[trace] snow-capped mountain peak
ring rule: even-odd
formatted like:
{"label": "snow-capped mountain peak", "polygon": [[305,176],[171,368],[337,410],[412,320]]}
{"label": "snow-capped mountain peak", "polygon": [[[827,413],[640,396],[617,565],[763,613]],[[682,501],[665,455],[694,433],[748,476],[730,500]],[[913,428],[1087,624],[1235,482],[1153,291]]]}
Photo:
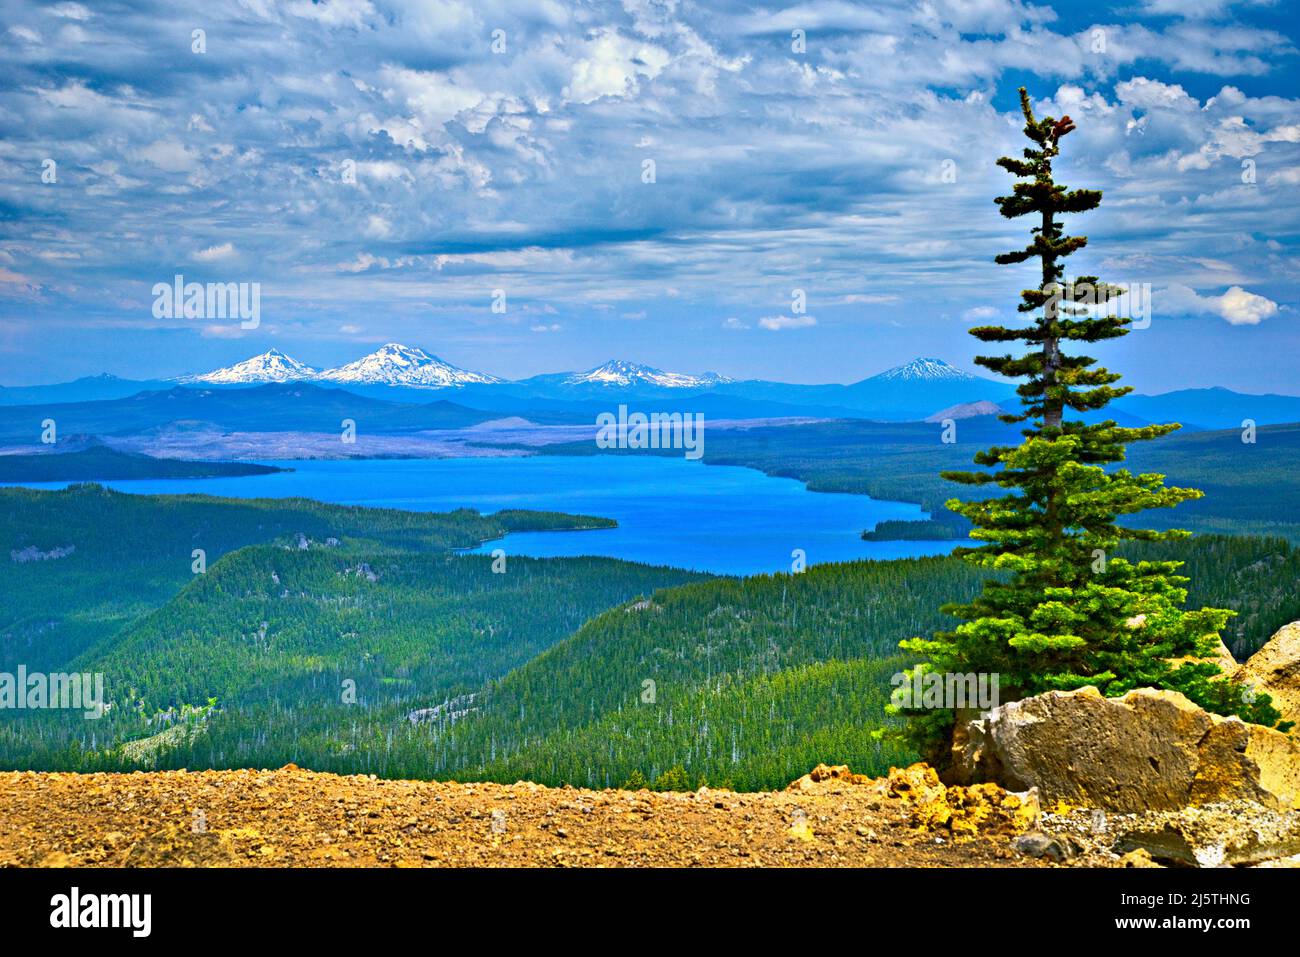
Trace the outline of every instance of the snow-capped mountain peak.
{"label": "snow-capped mountain peak", "polygon": [[903,382],[931,382],[971,380],[977,378],[937,358],[916,358],[909,362],[881,373],[876,378],[884,380]]}
{"label": "snow-capped mountain peak", "polygon": [[592,385],[613,386],[648,385],[666,388],[697,388],[732,381],[712,372],[698,376],[682,373],[668,372],[642,364],[621,360],[612,359],[584,373],[574,373],[565,378],[564,383],[570,385]]}
{"label": "snow-capped mountain peak", "polygon": [[438,388],[459,387],[469,384],[484,384],[502,381],[496,377],[459,368],[418,348],[390,342],[371,353],[351,363],[322,372],[316,377],[320,380],[339,383],[374,384],[421,388]]}
{"label": "snow-capped mountain peak", "polygon": [[316,375],[317,370],[273,348],[264,353],[230,366],[206,373],[180,377],[176,381],[182,383],[227,384],[250,383],[270,383],[306,380]]}

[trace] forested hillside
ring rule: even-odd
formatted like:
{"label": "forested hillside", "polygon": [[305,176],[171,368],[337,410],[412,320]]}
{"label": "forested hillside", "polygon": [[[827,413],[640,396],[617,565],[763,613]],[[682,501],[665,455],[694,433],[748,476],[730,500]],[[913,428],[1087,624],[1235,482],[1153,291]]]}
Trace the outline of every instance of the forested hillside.
{"label": "forested hillside", "polygon": [[[896,641],[940,626],[939,603],[973,594],[979,580],[976,571],[949,558],[813,566],[803,574],[703,581],[660,591],[602,612],[562,641],[499,680],[447,692],[444,705],[410,724],[404,689],[366,687],[366,707],[351,710],[333,705],[339,673],[326,672],[300,687],[279,689],[277,698],[309,703],[311,707],[231,708],[193,742],[157,758],[165,767],[297,764],[342,772],[363,771],[382,775],[511,781],[521,779],[599,787],[641,781],[694,788],[701,780],[748,790],[777,787],[810,762],[834,759],[873,772],[912,758],[881,737],[891,679],[905,664],[896,654]],[[1281,540],[1214,538],[1147,547],[1144,553],[1186,557],[1195,582],[1191,601],[1242,609],[1224,637],[1243,657],[1300,610],[1292,584],[1300,573],[1300,553]],[[554,599],[548,583],[539,581],[531,609]],[[293,733],[266,734],[276,721]]]}
{"label": "forested hillside", "polygon": [[[224,500],[201,496],[133,496],[84,485],[64,492],[4,491],[4,535],[11,557],[0,573],[16,603],[7,608],[3,669],[64,670],[103,674],[112,708],[104,718],[86,722],[79,711],[4,712],[0,721],[0,762],[13,767],[99,767],[150,759],[158,747],[183,743],[188,735],[176,735],[183,711],[205,742],[231,740],[204,761],[215,766],[259,763],[268,752],[336,754],[354,749],[349,737],[392,734],[410,709],[433,706],[523,663],[605,608],[655,589],[701,578],[691,573],[600,559],[541,560],[453,554],[453,550],[516,530],[597,528],[608,520],[546,512],[507,511],[486,517],[470,511],[439,514],[339,507],[297,500]],[[189,547],[200,540],[209,551],[206,571],[193,573]],[[157,736],[153,742],[119,751],[120,743]]]}
{"label": "forested hillside", "polygon": [[[0,714],[0,767],[58,769],[301,766],[347,773],[614,786],[644,780],[665,787],[695,787],[701,780],[746,789],[778,787],[820,761],[846,762],[869,774],[911,758],[881,737],[892,676],[904,666],[897,643],[948,624],[938,606],[976,593],[980,572],[948,557],[814,566],[801,574],[719,579],[605,559],[533,559],[455,554],[454,549],[509,530],[592,527],[602,522],[588,517],[525,512],[431,514],[325,506],[314,502],[225,500],[199,496],[130,496],[84,485],[64,492],[0,491],[7,562],[0,565],[6,595],[3,664],[103,673],[113,708],[99,721],[66,710]],[[1183,558],[1191,579],[1191,603],[1239,609],[1223,638],[1243,658],[1283,623],[1300,617],[1300,552],[1282,539],[1209,537],[1142,547],[1143,556]],[[201,541],[209,554],[206,574],[192,573],[190,551]]]}
{"label": "forested hillside", "polygon": [[[617,785],[637,773],[649,781],[679,765],[692,786],[702,778],[748,789],[776,788],[812,760],[835,760],[874,774],[911,757],[879,740],[892,676],[905,666],[895,654],[898,641],[950,623],[935,608],[975,593],[980,576],[968,566],[950,558],[814,566],[803,574],[707,582],[666,591],[644,610],[616,609],[589,622],[576,635],[484,691],[478,712],[431,742],[457,776],[596,786]],[[1142,547],[1141,556],[1185,558],[1193,582],[1188,602],[1238,609],[1223,638],[1242,659],[1259,647],[1280,625],[1300,617],[1300,552],[1282,540],[1214,537]],[[646,680],[654,681],[654,701],[645,701]]]}
{"label": "forested hillside", "polygon": [[196,549],[208,568],[227,552],[251,544],[292,538],[325,543],[332,539],[349,548],[377,551],[443,551],[474,546],[514,530],[590,528],[612,525],[607,519],[551,513],[504,512],[488,517],[469,510],[440,514],[331,505],[300,499],[232,499],[207,496],[143,496],[114,492],[92,483],[52,492],[15,488],[0,489],[0,590],[6,597],[0,608],[0,661],[22,661],[34,670],[54,670],[142,615],[162,605],[195,577]]}
{"label": "forested hillside", "polygon": [[104,481],[111,480],[157,478],[204,478],[271,474],[285,470],[280,468],[247,462],[195,461],[126,453],[101,445],[92,445],[75,451],[51,453],[0,455],[0,482],[73,482],[91,479]]}
{"label": "forested hillside", "polygon": [[718,580],[664,591],[645,607],[614,609],[592,620],[568,640],[483,691],[479,713],[430,738],[429,744],[452,774],[604,786],[618,785],[636,771],[651,779],[680,764],[693,785],[700,777],[745,788],[773,787],[803,766],[816,746],[830,747],[820,760],[846,762],[866,772],[885,768],[903,755],[881,749],[871,732],[884,724],[890,676],[903,666],[896,656],[898,640],[934,629],[943,619],[935,609],[949,598],[973,592],[979,579],[971,569],[945,558],[813,566],[801,574]]}

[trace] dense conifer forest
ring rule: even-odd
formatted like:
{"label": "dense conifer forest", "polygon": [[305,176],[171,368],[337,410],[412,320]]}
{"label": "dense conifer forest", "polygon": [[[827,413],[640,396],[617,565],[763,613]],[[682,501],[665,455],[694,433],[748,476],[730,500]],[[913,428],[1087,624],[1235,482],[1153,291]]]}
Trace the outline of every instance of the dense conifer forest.
{"label": "dense conifer forest", "polygon": [[[944,601],[977,593],[982,573],[950,558],[817,565],[800,574],[720,578],[599,558],[531,559],[455,553],[510,529],[596,527],[599,518],[527,512],[429,514],[339,507],[301,501],[225,500],[202,496],[133,496],[84,485],[61,493],[3,489],[3,667],[104,673],[111,710],[99,721],[66,710],[0,714],[0,766],[9,768],[270,767],[292,762],[304,767],[396,777],[533,780],[547,784],[778,787],[819,761],[841,761],[872,774],[911,757],[885,735],[890,681],[905,665],[897,642],[947,624],[937,609]],[[1300,552],[1281,538],[1204,536],[1188,541],[1129,546],[1135,557],[1182,559],[1193,585],[1188,604],[1235,608],[1223,639],[1240,659],[1300,613]],[[208,551],[206,572],[193,573],[191,551],[201,541]]]}

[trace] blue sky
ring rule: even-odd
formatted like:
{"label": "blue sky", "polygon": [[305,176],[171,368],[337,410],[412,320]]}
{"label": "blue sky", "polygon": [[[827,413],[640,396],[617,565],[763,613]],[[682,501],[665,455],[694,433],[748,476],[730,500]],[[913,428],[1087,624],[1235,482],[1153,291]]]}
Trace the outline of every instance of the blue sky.
{"label": "blue sky", "polygon": [[[1206,385],[1297,393],[1300,214],[1300,60],[1294,8],[1263,2],[1145,0],[1108,4],[973,0],[891,4],[817,0],[788,7],[670,0],[576,3],[553,0],[205,0],[6,5],[0,19],[0,385],[51,382],[104,371],[139,378],[203,371],[275,347],[315,366],[340,365],[391,339],[422,347],[464,367],[510,377],[589,367],[615,355],[675,370],[808,382],[853,381],[921,354],[971,366],[970,324],[1009,316],[1033,268],[993,266],[995,253],[1024,244],[1023,222],[1002,221],[992,202],[1010,180],[992,161],[1022,148],[1015,87],[1027,84],[1039,109],[1076,120],[1057,170],[1065,183],[1105,190],[1103,206],[1071,224],[1091,239],[1071,269],[1152,288],[1152,323],[1101,354],[1143,392]],[[190,282],[260,282],[262,323],[154,317],[152,287],[180,273]],[[806,313],[791,313],[794,289],[804,290]],[[505,291],[505,312],[493,312],[493,290]]]}

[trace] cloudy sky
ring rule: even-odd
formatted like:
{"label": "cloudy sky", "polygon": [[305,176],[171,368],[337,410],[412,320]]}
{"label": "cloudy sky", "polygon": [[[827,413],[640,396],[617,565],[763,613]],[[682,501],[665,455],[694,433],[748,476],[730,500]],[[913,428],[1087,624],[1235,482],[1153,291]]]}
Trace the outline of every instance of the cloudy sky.
{"label": "cloudy sky", "polygon": [[[420,346],[460,366],[511,377],[587,367],[616,356],[677,370],[811,382],[852,381],[921,354],[970,366],[970,324],[1009,316],[1033,268],[993,266],[995,253],[1024,244],[1024,222],[1002,221],[992,202],[1011,179],[992,162],[1023,147],[1015,89],[1027,85],[1039,110],[1075,118],[1057,178],[1106,191],[1102,207],[1074,221],[1091,245],[1069,261],[1073,271],[1151,288],[1151,322],[1103,355],[1145,392],[1204,385],[1300,393],[1295,358],[1300,352],[1300,55],[1294,11],[1281,2],[1134,0],[1111,4],[990,0],[858,3],[818,0],[787,7],[678,0],[285,0],[6,3],[0,19],[0,384],[51,382],[104,371],[140,379],[204,370],[275,347],[313,365],[339,365],[391,339]],[[262,322],[156,316],[154,286],[180,274],[189,282],[259,282]]]}

